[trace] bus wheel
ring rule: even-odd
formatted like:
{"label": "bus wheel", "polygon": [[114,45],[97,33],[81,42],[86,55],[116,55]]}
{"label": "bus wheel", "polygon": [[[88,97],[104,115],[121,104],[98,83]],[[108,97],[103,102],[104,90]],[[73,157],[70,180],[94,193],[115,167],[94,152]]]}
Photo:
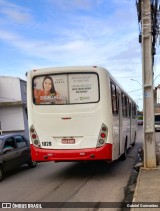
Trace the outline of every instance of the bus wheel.
{"label": "bus wheel", "polygon": [[2,165],[0,165],[0,181],[2,181],[4,176],[4,173]]}
{"label": "bus wheel", "polygon": [[126,140],[124,151],[125,152],[121,155],[120,160],[124,161],[125,159],[126,161],[127,155],[127,142]]}

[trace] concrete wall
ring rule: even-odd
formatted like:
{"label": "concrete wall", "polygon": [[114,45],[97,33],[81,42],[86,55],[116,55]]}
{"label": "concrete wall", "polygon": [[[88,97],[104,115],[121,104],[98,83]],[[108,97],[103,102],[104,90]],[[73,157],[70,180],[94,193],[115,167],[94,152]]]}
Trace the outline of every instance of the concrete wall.
{"label": "concrete wall", "polygon": [[2,131],[21,131],[25,130],[24,123],[23,114],[23,110],[21,106],[13,106],[11,107],[2,107],[1,106],[0,111],[1,127]]}
{"label": "concrete wall", "polygon": [[26,103],[27,97],[27,92],[26,81],[20,80],[20,85],[21,95],[21,99],[23,103]]}
{"label": "concrete wall", "polygon": [[20,79],[15,77],[6,77],[0,76],[0,121],[1,129],[3,134],[10,133],[17,133],[24,134],[28,139],[28,124],[27,111],[26,113],[27,106],[26,85],[26,81]]}
{"label": "concrete wall", "polygon": [[19,78],[9,77],[2,77],[1,75],[0,80],[0,101],[3,102],[7,102],[20,101],[22,100],[21,93],[20,84],[20,80]]}

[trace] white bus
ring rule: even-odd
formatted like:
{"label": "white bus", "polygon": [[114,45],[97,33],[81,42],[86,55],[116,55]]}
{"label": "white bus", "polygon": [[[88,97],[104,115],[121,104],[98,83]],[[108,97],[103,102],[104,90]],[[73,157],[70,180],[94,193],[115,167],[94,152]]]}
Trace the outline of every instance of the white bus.
{"label": "white bus", "polygon": [[116,81],[107,70],[101,67],[93,66],[87,66],[85,67],[75,67],[49,68],[33,70],[27,73],[27,96],[28,116],[30,135],[30,140],[32,159],[36,161],[74,161],[99,160],[112,161],[121,158],[125,160],[128,148],[135,143],[136,139],[137,130],[136,111],[137,107],[135,103]]}

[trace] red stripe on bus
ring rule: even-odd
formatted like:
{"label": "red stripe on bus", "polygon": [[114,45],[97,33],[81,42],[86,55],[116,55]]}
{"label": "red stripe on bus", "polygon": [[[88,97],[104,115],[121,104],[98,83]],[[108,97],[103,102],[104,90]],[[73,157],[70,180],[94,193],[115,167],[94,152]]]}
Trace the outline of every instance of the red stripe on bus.
{"label": "red stripe on bus", "polygon": [[83,149],[77,149],[69,150],[59,149],[55,150],[51,149],[46,149],[38,148],[33,145],[31,145],[31,150],[32,160],[33,160],[41,162],[50,161],[72,161],[91,160],[106,160],[111,161],[112,159],[112,144],[105,144],[104,146],[99,148]]}

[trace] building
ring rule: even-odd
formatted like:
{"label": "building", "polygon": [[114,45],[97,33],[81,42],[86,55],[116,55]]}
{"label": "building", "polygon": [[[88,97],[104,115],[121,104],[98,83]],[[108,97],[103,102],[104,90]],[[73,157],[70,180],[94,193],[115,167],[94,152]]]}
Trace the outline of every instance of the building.
{"label": "building", "polygon": [[13,133],[19,133],[25,135],[28,139],[28,127],[27,112],[26,85],[26,81],[19,79],[21,78],[13,77],[6,77],[0,76],[0,130],[2,134]]}
{"label": "building", "polygon": [[159,84],[156,88],[155,86],[154,95],[154,101],[155,113],[160,113],[160,86]]}
{"label": "building", "polygon": [[157,102],[159,105],[160,101],[160,85],[158,85],[157,88]]}

